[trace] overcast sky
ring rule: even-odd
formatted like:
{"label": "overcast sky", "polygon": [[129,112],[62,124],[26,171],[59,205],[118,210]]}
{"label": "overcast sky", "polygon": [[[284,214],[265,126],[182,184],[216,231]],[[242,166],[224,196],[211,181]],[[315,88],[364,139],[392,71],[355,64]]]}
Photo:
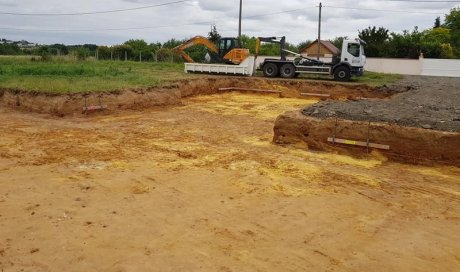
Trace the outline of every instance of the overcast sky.
{"label": "overcast sky", "polygon": [[[71,44],[91,43],[109,45],[121,43],[129,39],[143,39],[149,42],[163,42],[171,38],[183,39],[198,35],[206,35],[209,31],[211,22],[215,23],[219,32],[224,36],[237,36],[239,0],[193,0],[185,2],[146,9],[114,13],[73,16],[34,16],[0,15],[0,38],[19,40],[23,39],[44,44],[58,43]],[[405,2],[378,0],[358,1],[346,0],[323,1],[323,14],[322,38],[329,39],[339,36],[357,37],[358,31],[372,25],[381,26],[397,32],[417,26],[421,29],[431,28],[437,15],[444,19],[444,14],[460,4],[450,2],[428,3]],[[315,39],[317,35],[318,13],[318,1],[304,0],[243,0],[243,33],[252,36],[286,36],[288,41],[294,43]],[[141,7],[142,6],[174,2],[179,0],[6,0],[0,0],[0,13],[10,12],[15,13],[68,13],[89,12]],[[418,12],[422,13],[390,12],[374,11],[370,9]],[[45,30],[66,30],[64,31],[43,31]],[[280,13],[280,12],[296,10],[292,12]],[[106,30],[108,29],[126,29],[124,30]],[[145,28],[143,29],[128,29],[125,28]]]}

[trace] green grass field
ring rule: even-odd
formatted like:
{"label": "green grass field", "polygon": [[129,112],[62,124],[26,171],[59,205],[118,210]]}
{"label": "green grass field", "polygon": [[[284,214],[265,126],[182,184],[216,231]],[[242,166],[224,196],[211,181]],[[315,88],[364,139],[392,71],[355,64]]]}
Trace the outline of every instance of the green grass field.
{"label": "green grass field", "polygon": [[[46,62],[40,61],[32,61],[30,57],[0,57],[0,87],[6,88],[57,93],[72,93],[116,90],[129,88],[152,87],[164,85],[182,79],[202,77],[205,75],[192,75],[184,73],[183,64],[167,63],[108,61],[87,61],[55,60]],[[363,83],[375,86],[388,84],[397,80],[402,76],[367,72],[365,76],[353,79],[352,83]],[[327,80],[332,80],[326,77],[304,76],[300,78]]]}
{"label": "green grass field", "polygon": [[69,93],[93,91],[102,91],[129,88],[157,86],[178,80],[188,78],[192,76],[184,73],[182,64],[166,63],[159,63],[111,61],[80,61],[56,60],[47,62],[37,61],[33,61],[29,58],[3,57],[0,60],[0,87],[58,93]]}

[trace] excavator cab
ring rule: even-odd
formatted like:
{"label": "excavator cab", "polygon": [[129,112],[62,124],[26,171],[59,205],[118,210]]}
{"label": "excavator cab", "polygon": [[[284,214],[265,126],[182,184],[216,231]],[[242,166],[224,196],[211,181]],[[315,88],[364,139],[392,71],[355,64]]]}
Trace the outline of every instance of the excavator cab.
{"label": "excavator cab", "polygon": [[239,44],[238,39],[234,38],[221,38],[218,42],[218,44],[219,56],[223,58],[228,52],[235,48],[239,47],[238,44]]}
{"label": "excavator cab", "polygon": [[223,60],[225,63],[230,64],[239,64],[249,56],[249,50],[247,49],[241,48],[239,40],[236,38],[221,38],[218,42],[218,50],[219,58]]}

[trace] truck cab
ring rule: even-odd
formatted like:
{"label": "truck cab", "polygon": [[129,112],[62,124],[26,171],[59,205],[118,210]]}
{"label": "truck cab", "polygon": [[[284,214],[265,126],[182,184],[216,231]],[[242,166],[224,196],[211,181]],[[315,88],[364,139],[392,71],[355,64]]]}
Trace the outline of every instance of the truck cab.
{"label": "truck cab", "polygon": [[340,62],[335,64],[334,71],[341,66],[348,66],[350,75],[345,75],[343,70],[340,75],[335,73],[334,72],[334,76],[339,80],[345,77],[356,76],[361,76],[364,71],[364,66],[366,62],[366,58],[364,48],[365,42],[359,39],[353,40],[344,40],[342,46],[341,54],[340,58]]}

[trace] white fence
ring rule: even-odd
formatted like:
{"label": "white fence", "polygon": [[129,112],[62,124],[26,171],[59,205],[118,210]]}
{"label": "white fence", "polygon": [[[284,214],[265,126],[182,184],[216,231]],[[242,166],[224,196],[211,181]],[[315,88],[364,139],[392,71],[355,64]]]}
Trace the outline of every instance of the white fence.
{"label": "white fence", "polygon": [[412,75],[441,76],[456,77],[460,77],[460,60],[456,59],[455,60],[449,59],[428,59],[424,58],[416,59],[401,59],[379,58],[368,58],[365,66],[365,70],[374,72],[391,73],[395,74]]}

